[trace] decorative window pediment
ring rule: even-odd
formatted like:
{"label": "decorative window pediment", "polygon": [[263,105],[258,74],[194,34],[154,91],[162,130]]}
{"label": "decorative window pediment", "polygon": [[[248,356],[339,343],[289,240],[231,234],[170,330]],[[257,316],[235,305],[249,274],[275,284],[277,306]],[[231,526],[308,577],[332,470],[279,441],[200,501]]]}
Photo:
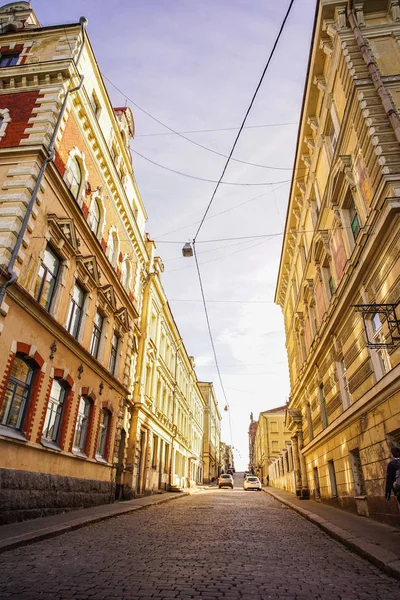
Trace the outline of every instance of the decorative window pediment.
{"label": "decorative window pediment", "polygon": [[98,294],[100,302],[102,306],[108,313],[110,311],[115,312],[116,310],[116,301],[113,286],[110,284],[103,286],[98,289]]}
{"label": "decorative window pediment", "polygon": [[0,109],[0,139],[1,141],[6,134],[6,131],[8,124],[11,120],[9,109]]}
{"label": "decorative window pediment", "polygon": [[350,155],[343,155],[338,157],[336,162],[332,169],[332,173],[327,195],[329,203],[331,207],[337,206],[342,204],[348,187],[354,188],[356,184],[353,174],[353,162]]}
{"label": "decorative window pediment", "polygon": [[77,263],[78,275],[79,279],[85,286],[90,288],[99,287],[100,283],[100,273],[95,256],[89,256],[85,257],[79,256],[77,259]]}
{"label": "decorative window pediment", "polygon": [[124,307],[119,308],[114,314],[115,319],[118,326],[122,331],[128,332],[130,329],[130,325],[129,321],[128,312],[126,308]]}
{"label": "decorative window pediment", "polygon": [[320,264],[323,263],[326,257],[331,255],[330,247],[329,242],[329,236],[328,231],[324,230],[320,230],[316,235],[314,241],[313,259],[316,264]]}
{"label": "decorative window pediment", "polygon": [[49,236],[55,249],[57,249],[63,258],[66,259],[70,258],[79,252],[79,239],[77,238],[75,225],[73,219],[65,217],[58,217],[54,214],[50,214],[47,216],[48,226],[48,230]]}

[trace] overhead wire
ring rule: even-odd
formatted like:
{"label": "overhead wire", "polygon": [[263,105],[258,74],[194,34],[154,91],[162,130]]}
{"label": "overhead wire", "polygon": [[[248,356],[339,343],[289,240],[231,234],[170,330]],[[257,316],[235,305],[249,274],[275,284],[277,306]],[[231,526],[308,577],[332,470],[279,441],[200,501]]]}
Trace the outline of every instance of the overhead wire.
{"label": "overhead wire", "polygon": [[[204,129],[196,130],[192,130],[177,132],[181,134],[208,133],[224,131],[230,131],[234,130],[237,131],[240,127],[231,127],[227,128]],[[298,121],[294,122],[275,123],[260,125],[248,125],[243,128],[245,129],[250,129],[263,128],[283,126],[294,125],[298,125]],[[175,131],[171,132],[148,133],[140,134],[135,134],[135,138],[140,137],[145,137],[168,136],[175,135]]]}
{"label": "overhead wire", "polygon": [[230,152],[228,156],[220,177],[214,190],[201,222],[193,239],[194,244],[201,229],[208,212],[212,204],[229,164],[246,122],[264,78],[273,57],[280,38],[295,0],[290,0],[289,5],[276,38],[269,56],[253,95],[235,139]]}
{"label": "overhead wire", "polygon": [[[213,214],[207,217],[206,220],[209,220],[218,216],[226,213],[253,202],[263,197],[268,195],[272,191],[273,193],[278,190],[282,188],[290,182],[286,182],[286,183],[282,185],[275,189],[271,185],[271,190],[257,196],[249,199],[233,206]],[[159,240],[167,235],[169,235],[183,230],[193,225],[196,225],[200,223],[200,220],[197,221],[191,223],[176,229],[155,237],[158,241]]]}
{"label": "overhead wire", "polygon": [[[199,143],[187,137],[169,126],[157,118],[148,111],[143,108],[135,102],[117,86],[107,77],[101,72],[103,78],[107,81],[128,101],[142,112],[167,129],[172,133],[196,146],[221,157],[228,158],[227,155]],[[234,157],[234,161],[251,166],[273,170],[292,170],[291,168],[279,167],[264,165],[242,160]]]}
{"label": "overhead wire", "polygon": [[218,360],[215,346],[212,333],[211,327],[205,296],[203,284],[199,265],[195,248],[194,249],[194,255],[201,293],[205,314],[211,345],[214,357],[215,364],[217,371],[218,376],[222,391],[228,412],[229,424],[230,431],[231,445],[233,445],[232,426],[228,400],[224,386]]}
{"label": "overhead wire", "polygon": [[[163,169],[188,178],[210,183],[221,183],[216,180],[200,177],[190,174],[168,167],[157,162],[147,157],[130,146],[131,151],[135,154],[139,156],[143,159],[158,167]],[[226,181],[222,182],[223,185],[244,186],[265,186],[272,185],[289,182],[291,180],[283,180],[276,182],[259,182],[261,183],[247,182],[243,183],[237,182],[228,182]]]}

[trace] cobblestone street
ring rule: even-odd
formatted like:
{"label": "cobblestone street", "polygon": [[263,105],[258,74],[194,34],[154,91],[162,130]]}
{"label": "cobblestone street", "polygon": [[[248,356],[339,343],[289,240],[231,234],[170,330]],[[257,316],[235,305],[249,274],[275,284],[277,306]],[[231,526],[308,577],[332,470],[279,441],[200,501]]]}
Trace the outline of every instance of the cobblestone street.
{"label": "cobblestone street", "polygon": [[237,476],[235,489],[214,489],[71,532],[58,537],[2,554],[0,558],[0,598],[37,599],[144,599],[190,599],[195,598],[236,600],[240,598],[263,599],[337,599],[356,600],[400,598],[398,582],[388,577],[367,562],[347,550],[297,514],[263,493],[241,491],[241,479]]}

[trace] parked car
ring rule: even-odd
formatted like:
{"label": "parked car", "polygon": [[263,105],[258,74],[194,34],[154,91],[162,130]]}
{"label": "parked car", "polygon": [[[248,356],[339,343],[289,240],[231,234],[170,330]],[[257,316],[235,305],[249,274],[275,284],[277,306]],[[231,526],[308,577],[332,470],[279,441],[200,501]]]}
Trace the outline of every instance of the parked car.
{"label": "parked car", "polygon": [[234,473],[233,469],[228,469],[227,471],[227,475],[228,474],[232,475],[233,478],[233,473]]}
{"label": "parked car", "polygon": [[219,488],[226,487],[231,487],[233,490],[234,485],[234,481],[232,475],[228,474],[221,474],[218,480],[218,484]]}
{"label": "parked car", "polygon": [[261,491],[262,487],[259,478],[255,476],[249,475],[244,481],[244,485],[243,483],[244,490],[251,490],[249,489],[257,490]]}

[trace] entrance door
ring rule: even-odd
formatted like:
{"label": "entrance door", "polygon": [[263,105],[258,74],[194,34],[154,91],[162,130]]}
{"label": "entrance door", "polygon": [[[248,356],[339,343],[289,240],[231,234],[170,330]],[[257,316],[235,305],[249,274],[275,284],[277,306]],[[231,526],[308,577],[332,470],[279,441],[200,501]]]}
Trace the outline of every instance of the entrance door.
{"label": "entrance door", "polygon": [[123,429],[121,429],[121,436],[118,449],[118,461],[116,471],[116,478],[115,499],[120,500],[123,496],[123,483],[122,483],[124,467],[124,461],[126,438],[126,431]]}

